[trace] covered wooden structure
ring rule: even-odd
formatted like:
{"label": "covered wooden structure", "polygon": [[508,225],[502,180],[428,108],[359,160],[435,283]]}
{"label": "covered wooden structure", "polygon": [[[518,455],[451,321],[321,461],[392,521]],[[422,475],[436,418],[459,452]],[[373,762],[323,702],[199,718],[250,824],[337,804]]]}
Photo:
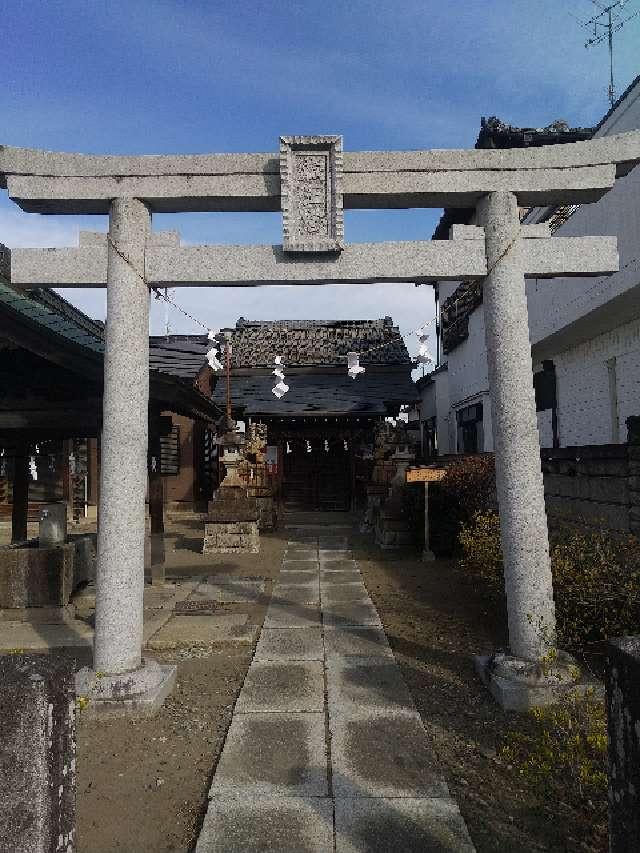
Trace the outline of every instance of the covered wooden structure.
{"label": "covered wooden structure", "polygon": [[[99,488],[99,441],[102,419],[104,332],[102,324],[92,320],[51,290],[17,292],[5,278],[0,278],[0,446],[2,450],[0,476],[0,505],[11,510],[13,543],[26,540],[30,496],[32,517],[40,501],[65,500],[73,504],[74,466],[82,464],[87,492],[80,498],[89,503],[97,504]],[[160,345],[150,348],[149,463],[149,500],[153,530],[158,533],[163,527],[162,438],[173,426],[161,413],[174,412],[192,422],[214,425],[220,413],[206,392],[206,377],[195,381],[191,368],[186,374],[184,353],[170,358]]]}

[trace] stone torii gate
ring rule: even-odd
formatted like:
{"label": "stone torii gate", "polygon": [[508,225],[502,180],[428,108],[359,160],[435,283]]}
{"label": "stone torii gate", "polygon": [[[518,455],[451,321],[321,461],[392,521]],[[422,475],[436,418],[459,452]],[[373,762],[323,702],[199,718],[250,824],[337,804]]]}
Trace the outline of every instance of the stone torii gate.
{"label": "stone torii gate", "polygon": [[[81,235],[78,248],[12,250],[11,281],[22,287],[107,287],[102,473],[93,669],[79,674],[78,689],[106,707],[156,708],[170,689],[175,672],[141,658],[142,634],[147,436],[149,289],[153,287],[265,285],[279,283],[324,284],[335,282],[426,282],[436,279],[482,279],[511,653],[493,662],[492,690],[505,703],[511,688],[528,696],[545,685],[538,662],[555,648],[555,616],[533,386],[525,288],[526,276],[607,275],[619,268],[615,237],[551,237],[546,225],[520,225],[518,207],[596,202],[640,160],[640,133],[634,132],[590,141],[528,149],[385,152],[343,152],[341,136],[282,136],[278,154],[236,154],[120,157],[79,155],[0,146],[0,184],[23,210],[45,214],[110,214],[107,239]],[[149,239],[152,212],[281,210],[284,216],[282,246],[182,246],[172,240]],[[475,225],[452,227],[451,240],[354,244],[344,243],[343,209],[434,207],[476,207]]]}

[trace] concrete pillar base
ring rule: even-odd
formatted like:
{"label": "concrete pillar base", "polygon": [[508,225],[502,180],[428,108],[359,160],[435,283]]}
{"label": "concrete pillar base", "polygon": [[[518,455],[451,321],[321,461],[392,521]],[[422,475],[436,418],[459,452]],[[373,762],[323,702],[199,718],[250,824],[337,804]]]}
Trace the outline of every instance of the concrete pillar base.
{"label": "concrete pillar base", "polygon": [[422,562],[432,562],[436,560],[435,554],[429,549],[425,549],[422,553]]}
{"label": "concrete pillar base", "polygon": [[107,717],[112,716],[152,716],[157,713],[166,698],[175,686],[177,667],[172,665],[162,665],[152,659],[143,659],[141,667],[131,672],[113,675],[99,673],[87,667],[80,670],[76,676],[76,692],[83,712],[91,716]]}
{"label": "concrete pillar base", "polygon": [[525,712],[535,707],[541,707],[557,704],[567,694],[582,696],[592,690],[596,698],[604,698],[604,689],[601,682],[588,678],[573,657],[566,652],[558,651],[555,659],[547,664],[518,659],[501,652],[490,656],[482,655],[474,656],[475,669],[481,679],[501,707],[506,710]]}

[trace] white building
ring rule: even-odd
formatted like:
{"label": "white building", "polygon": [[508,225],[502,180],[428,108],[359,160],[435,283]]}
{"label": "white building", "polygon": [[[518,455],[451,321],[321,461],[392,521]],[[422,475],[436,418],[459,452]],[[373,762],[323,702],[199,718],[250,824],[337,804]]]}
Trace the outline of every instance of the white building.
{"label": "white building", "polygon": [[[603,278],[528,279],[527,283],[530,333],[541,447],[560,447],[626,442],[626,417],[640,414],[640,169],[636,169],[615,182],[615,187],[597,203],[563,209],[535,208],[523,213],[524,223],[548,222],[557,235],[617,235],[620,257],[620,272]],[[441,360],[438,368],[418,383],[422,393],[421,417],[424,427],[425,445],[437,443],[438,454],[493,450],[491,411],[488,383],[483,309],[480,286],[470,283],[438,282]],[[572,130],[557,124],[542,131],[513,129],[494,120],[483,124],[479,142],[492,144],[496,135],[499,148],[616,134],[640,128],[640,80],[638,76],[594,130]],[[441,237],[452,221],[468,221],[469,211],[447,211],[434,237]]]}

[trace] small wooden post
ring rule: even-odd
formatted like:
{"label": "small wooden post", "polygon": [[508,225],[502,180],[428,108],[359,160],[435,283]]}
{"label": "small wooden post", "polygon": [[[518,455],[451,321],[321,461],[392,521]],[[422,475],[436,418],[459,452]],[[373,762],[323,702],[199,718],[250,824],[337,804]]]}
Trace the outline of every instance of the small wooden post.
{"label": "small wooden post", "polygon": [[422,556],[423,562],[429,562],[435,560],[435,556],[430,547],[429,505],[429,482],[428,480],[424,482],[424,548]]}
{"label": "small wooden post", "polygon": [[30,474],[29,469],[28,443],[20,442],[14,446],[14,466],[12,508],[12,523],[11,544],[18,544],[27,540],[29,481]]}

